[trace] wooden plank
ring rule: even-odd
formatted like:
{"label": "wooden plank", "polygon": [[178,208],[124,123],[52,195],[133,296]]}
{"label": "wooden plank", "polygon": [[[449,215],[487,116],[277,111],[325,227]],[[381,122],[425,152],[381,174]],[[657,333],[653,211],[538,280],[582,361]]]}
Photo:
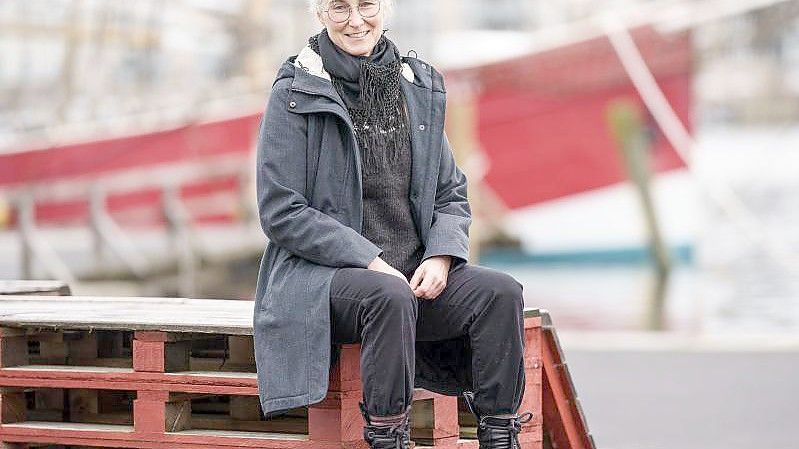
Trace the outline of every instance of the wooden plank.
{"label": "wooden plank", "polygon": [[61,281],[27,280],[0,280],[0,295],[48,295],[67,296],[71,294],[69,286],[65,283]]}
{"label": "wooden plank", "polygon": [[0,388],[0,424],[14,423],[26,420],[26,404],[23,389],[5,388]]}
{"label": "wooden plank", "polygon": [[77,419],[77,415],[99,414],[99,402],[98,400],[99,390],[93,389],[66,389],[68,401],[68,406],[69,416],[64,420],[75,421],[80,421]]}
{"label": "wooden plank", "polygon": [[281,417],[268,420],[258,421],[249,421],[233,420],[212,416],[193,414],[191,420],[193,429],[214,430],[221,430],[244,431],[295,434],[302,435],[307,435],[308,431],[307,426],[307,420],[303,418],[281,416]]}
{"label": "wooden plank", "polygon": [[5,367],[23,365],[28,364],[28,357],[27,338],[24,333],[15,335],[11,332],[6,332],[0,335],[0,367]]}
{"label": "wooden plank", "polygon": [[165,428],[167,432],[173,432],[185,430],[191,428],[191,399],[185,398],[187,399],[170,401],[165,404]]}
{"label": "wooden plank", "polygon": [[548,313],[544,311],[542,322],[550,324],[543,325],[542,348],[543,374],[543,395],[542,399],[544,420],[544,427],[555,447],[574,449],[596,449],[595,443],[588,429],[587,423],[581,410],[574,385],[565,363],[565,359],[554,327],[548,317]]}
{"label": "wooden plank", "polygon": [[43,422],[27,422],[3,426],[3,440],[9,442],[22,442],[35,443],[56,441],[61,444],[74,445],[86,445],[96,447],[121,447],[151,449],[161,449],[165,447],[180,449],[257,448],[262,449],[341,449],[342,445],[328,442],[310,441],[307,435],[239,431],[227,431],[195,429],[162,433],[136,433],[132,426],[73,423]]}
{"label": "wooden plank", "polygon": [[0,369],[0,385],[24,387],[38,387],[87,388],[113,390],[152,390],[194,393],[225,394],[255,396],[258,388],[256,373],[224,372],[178,372],[174,373],[138,372],[126,368],[92,367],[78,367],[54,365],[24,365],[15,367]]}
{"label": "wooden plank", "polygon": [[[231,335],[252,335],[253,301],[239,301],[207,299],[137,297],[93,297],[71,296],[58,298],[10,295],[0,297],[0,326],[53,328],[58,329],[92,329],[117,330],[212,333]],[[538,316],[540,309],[525,309],[525,316]]]}
{"label": "wooden plank", "polygon": [[229,410],[231,419],[245,421],[257,421],[261,418],[260,401],[257,396],[242,396],[236,395],[230,397]]}
{"label": "wooden plank", "polygon": [[213,333],[231,335],[252,335],[253,301],[240,301],[205,299],[136,297],[84,297],[72,296],[55,298],[32,296],[13,296],[0,296],[0,326],[19,327],[35,327],[65,329],[93,329],[116,330]]}
{"label": "wooden plank", "polygon": [[243,365],[255,365],[254,346],[254,341],[252,337],[246,336],[227,336],[230,354],[229,358],[226,362],[226,364]]}
{"label": "wooden plank", "polygon": [[70,364],[79,365],[94,365],[98,355],[98,346],[97,333],[93,332],[79,332],[69,336],[72,338],[67,338],[67,356]]}
{"label": "wooden plank", "polygon": [[524,331],[525,347],[524,356],[525,388],[519,411],[521,413],[532,412],[532,419],[523,425],[519,436],[520,442],[526,443],[524,447],[532,449],[543,449],[543,428],[544,422],[542,410],[542,374],[543,369],[542,358],[542,335],[540,311],[536,310],[537,314],[527,314],[524,323]]}

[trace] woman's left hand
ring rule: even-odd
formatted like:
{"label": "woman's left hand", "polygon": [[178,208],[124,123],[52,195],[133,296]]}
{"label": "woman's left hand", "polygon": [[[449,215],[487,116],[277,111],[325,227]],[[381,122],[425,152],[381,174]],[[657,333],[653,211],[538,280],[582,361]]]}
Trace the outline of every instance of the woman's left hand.
{"label": "woman's left hand", "polygon": [[425,299],[436,299],[446,286],[449,270],[451,263],[451,256],[441,255],[443,256],[434,256],[424,260],[415,271],[413,276],[410,282],[410,286],[416,296]]}

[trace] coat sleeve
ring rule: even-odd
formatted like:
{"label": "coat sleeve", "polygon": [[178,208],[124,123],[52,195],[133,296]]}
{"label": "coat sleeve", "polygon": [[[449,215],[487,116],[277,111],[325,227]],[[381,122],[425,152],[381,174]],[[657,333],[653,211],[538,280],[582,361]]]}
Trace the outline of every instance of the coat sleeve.
{"label": "coat sleeve", "polygon": [[334,218],[310,206],[304,192],[306,188],[307,116],[288,111],[289,82],[278,81],[274,86],[260,125],[256,158],[256,186],[260,222],[263,230],[270,241],[298,256],[318,264],[336,267],[367,267],[369,263],[382,253],[381,249],[352,228],[345,225]]}
{"label": "coat sleeve", "polygon": [[468,261],[469,247],[469,227],[471,223],[471,211],[467,196],[467,180],[465,176],[456,164],[446,134],[443,137],[440,164],[432,223],[426,244],[426,249],[423,259],[440,255],[447,255]]}

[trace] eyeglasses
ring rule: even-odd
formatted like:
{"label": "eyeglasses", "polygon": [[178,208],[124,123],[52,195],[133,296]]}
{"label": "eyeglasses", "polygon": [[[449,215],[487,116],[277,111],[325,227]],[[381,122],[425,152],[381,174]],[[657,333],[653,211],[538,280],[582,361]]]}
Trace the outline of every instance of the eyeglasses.
{"label": "eyeglasses", "polygon": [[[349,4],[339,1],[335,1],[326,12],[332,22],[340,23],[348,21],[351,15],[352,8]],[[372,0],[360,1],[357,8],[361,18],[371,18],[376,16],[380,11],[380,1]]]}

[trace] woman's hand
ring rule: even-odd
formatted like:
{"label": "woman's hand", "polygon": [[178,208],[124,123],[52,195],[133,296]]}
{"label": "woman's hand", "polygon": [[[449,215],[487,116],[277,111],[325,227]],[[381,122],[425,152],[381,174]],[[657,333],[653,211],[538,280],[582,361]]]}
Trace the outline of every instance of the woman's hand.
{"label": "woman's hand", "polygon": [[444,255],[442,256],[435,256],[425,259],[416,270],[410,282],[410,286],[416,296],[420,298],[429,299],[436,299],[446,286],[452,257]]}
{"label": "woman's hand", "polygon": [[400,272],[384,261],[380,257],[376,257],[367,267],[369,270],[376,271],[399,277],[404,282],[408,282],[404,275]]}

